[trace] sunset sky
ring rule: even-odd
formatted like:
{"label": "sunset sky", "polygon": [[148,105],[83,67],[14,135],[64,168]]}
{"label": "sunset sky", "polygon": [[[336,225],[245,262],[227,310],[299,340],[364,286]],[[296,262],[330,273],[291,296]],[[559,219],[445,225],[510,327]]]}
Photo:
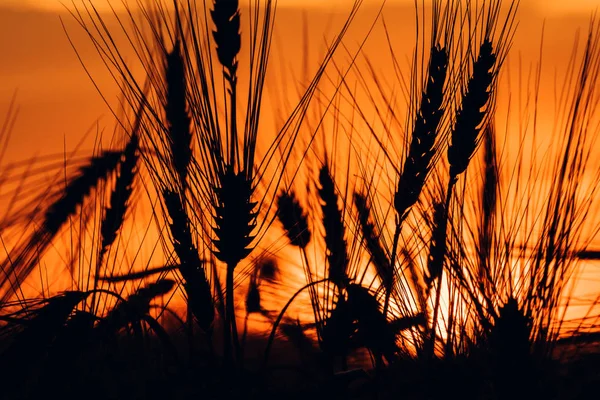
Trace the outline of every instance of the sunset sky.
{"label": "sunset sky", "polygon": [[[20,110],[10,145],[9,159],[16,160],[35,154],[46,154],[74,148],[80,137],[100,119],[99,129],[112,130],[113,119],[79,62],[61,25],[61,18],[83,59],[102,91],[113,105],[118,94],[89,41],[58,0],[0,0],[0,52],[2,59],[0,66],[0,115],[4,114],[10,100],[16,91],[16,101]],[[593,10],[600,6],[600,0],[523,0],[518,17],[519,24],[511,55],[511,61],[521,56],[524,67],[537,59],[543,22],[546,21],[544,66],[549,69],[565,67],[577,28],[585,30]],[[318,0],[280,0],[273,57],[275,68],[292,68],[300,63],[301,53],[296,49],[301,45],[302,13],[307,16],[309,45],[318,50],[308,57],[314,66],[322,52],[324,38],[330,38],[342,22],[351,3],[347,0],[324,1]],[[414,0],[392,0],[387,2],[384,15],[398,54],[401,60],[409,59],[415,40],[401,40],[407,35],[414,38]],[[373,0],[367,0],[346,40],[349,46],[360,42],[367,32],[380,2]],[[371,60],[375,60],[388,50],[379,24],[364,50]],[[391,71],[391,63],[385,60],[379,67],[383,75]],[[549,86],[553,86],[554,75],[548,72]],[[104,1],[93,1],[94,5],[103,8]],[[295,77],[288,76],[289,83],[293,86]],[[115,7],[122,2],[114,1]]]}

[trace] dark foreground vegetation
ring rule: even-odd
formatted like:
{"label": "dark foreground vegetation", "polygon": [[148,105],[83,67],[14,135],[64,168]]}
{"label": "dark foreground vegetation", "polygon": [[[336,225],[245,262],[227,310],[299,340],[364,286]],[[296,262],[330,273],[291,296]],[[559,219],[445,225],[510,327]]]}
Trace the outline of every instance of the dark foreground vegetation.
{"label": "dark foreground vegetation", "polygon": [[[331,60],[360,7],[357,3],[280,131],[269,136],[260,120],[275,14],[274,2],[258,0],[242,11],[237,1],[216,0],[205,6],[183,1],[168,4],[155,0],[120,24],[144,67],[145,76],[138,81],[93,6],[82,6],[72,14],[92,40],[123,91],[122,148],[100,151],[70,175],[63,190],[39,196],[38,207],[3,225],[3,230],[25,224],[30,235],[14,244],[0,269],[0,388],[3,398],[341,398],[592,399],[600,387],[594,325],[583,319],[574,328],[565,326],[565,303],[577,277],[580,260],[594,258],[594,250],[587,248],[599,226],[594,218],[595,191],[600,175],[593,159],[598,120],[600,57],[600,28],[592,19],[582,54],[573,56],[563,90],[549,157],[535,157],[539,144],[526,131],[497,133],[496,101],[500,77],[516,27],[517,3],[434,1],[419,35],[406,92],[407,123],[382,85],[354,61],[345,69]],[[75,255],[85,261],[69,266],[75,285],[66,291],[36,299],[22,294],[35,276],[45,253],[70,231]],[[123,228],[143,199],[153,205],[150,218],[159,233],[157,256],[145,264],[116,262],[127,247]],[[306,281],[290,290],[278,253],[297,254]],[[311,319],[300,319],[291,311],[298,301],[311,308]],[[268,290],[287,295],[285,305],[274,310]],[[320,88],[325,80],[339,82],[326,102]],[[318,126],[306,129],[315,110],[321,112]],[[350,81],[353,76],[365,92],[361,98]],[[501,145],[509,137],[515,144],[513,154]],[[257,315],[268,332],[252,325]],[[91,234],[91,255],[83,240]],[[340,79],[330,79],[332,64]]]}

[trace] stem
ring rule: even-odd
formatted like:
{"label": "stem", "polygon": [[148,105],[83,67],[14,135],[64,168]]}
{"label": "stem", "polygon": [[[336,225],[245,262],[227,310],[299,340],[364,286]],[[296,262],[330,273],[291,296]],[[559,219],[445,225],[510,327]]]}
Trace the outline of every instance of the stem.
{"label": "stem", "polygon": [[[437,280],[436,296],[431,330],[430,333],[430,341],[428,351],[427,358],[433,358],[435,351],[435,346],[437,323],[438,313],[440,305],[441,291],[441,286],[444,268],[443,269],[444,261],[442,259],[442,266],[440,274]],[[445,215],[443,219],[444,221],[444,229],[447,229],[447,224],[449,212],[449,207],[453,189],[456,182],[456,177],[451,175],[448,185],[444,210]],[[445,259],[447,252],[445,248],[443,258]]]}
{"label": "stem", "polygon": [[[234,299],[234,273],[235,265],[227,265],[226,290],[226,309],[225,338],[227,341],[225,345],[229,351],[229,355],[231,358],[232,363],[239,359],[241,351],[238,335],[236,323]],[[233,341],[233,344],[235,355],[231,356],[231,344]]]}
{"label": "stem", "polygon": [[226,285],[226,293],[225,310],[224,315],[225,317],[223,327],[223,338],[224,354],[225,362],[229,365],[233,365],[233,361],[231,351],[231,332],[230,319],[229,304],[233,299],[230,300],[229,287],[229,277],[230,273],[228,268],[227,272]]}
{"label": "stem", "polygon": [[[321,332],[320,325],[322,318],[320,311],[317,294],[313,285],[309,289],[309,294],[315,322],[316,325],[317,337],[320,342],[321,336]],[[313,283],[313,279],[312,272],[309,262],[308,256],[305,247],[301,247],[301,252],[303,259],[305,267],[305,272],[308,283]]]}
{"label": "stem", "polygon": [[[393,243],[390,260],[390,266],[392,269],[392,271],[395,271],[394,264],[395,266],[397,252],[399,243],[399,239],[401,231],[401,228],[403,221],[402,215],[398,215],[397,217],[394,235],[393,239]],[[387,314],[389,306],[389,302],[393,285],[393,279],[390,288],[386,287],[386,293],[383,311],[383,313],[387,321]]]}
{"label": "stem", "polygon": [[93,281],[93,285],[92,289],[93,289],[92,297],[91,301],[90,312],[94,314],[98,314],[97,310],[96,299],[97,292],[96,291],[99,287],[99,277],[104,258],[106,252],[106,248],[101,248],[98,257],[95,268]]}
{"label": "stem", "polygon": [[230,89],[231,87],[230,96],[230,144],[229,165],[236,165],[237,145],[238,147],[237,138],[237,108],[236,103],[237,99],[236,80],[234,76],[230,82]]}
{"label": "stem", "polygon": [[[397,249],[399,242],[399,236],[400,236],[402,220],[401,221],[399,216],[396,225],[393,240],[392,251],[390,259],[390,266],[394,272],[394,266],[396,261],[396,257]],[[390,287],[385,287],[386,291],[384,303],[383,314],[387,321],[387,315],[389,306],[389,302],[393,285],[393,282]]]}

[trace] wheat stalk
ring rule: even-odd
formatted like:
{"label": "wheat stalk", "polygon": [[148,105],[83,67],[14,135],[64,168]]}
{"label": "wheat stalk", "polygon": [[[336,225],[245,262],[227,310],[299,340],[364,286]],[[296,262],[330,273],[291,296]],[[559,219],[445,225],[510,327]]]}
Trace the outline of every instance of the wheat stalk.
{"label": "wheat stalk", "polygon": [[490,39],[485,38],[479,49],[479,53],[473,67],[473,71],[469,79],[465,90],[462,95],[461,106],[457,111],[454,125],[451,136],[451,142],[448,149],[448,161],[450,165],[450,181],[456,180],[458,176],[465,171],[480,141],[480,134],[484,120],[491,106],[487,103],[492,93],[495,76],[496,55]]}
{"label": "wheat stalk", "polygon": [[211,15],[215,28],[213,32],[213,38],[216,45],[217,55],[220,63],[226,70],[226,76],[228,80],[235,81],[236,77],[237,63],[236,59],[241,47],[240,22],[239,4],[238,0],[214,0]]}
{"label": "wheat stalk", "polygon": [[32,234],[30,238],[16,250],[16,255],[10,257],[2,263],[0,268],[3,272],[0,281],[0,287],[3,291],[0,304],[5,303],[18,289],[25,278],[31,273],[39,257],[48,247],[61,228],[83,203],[85,199],[102,181],[107,179],[116,169],[122,156],[122,151],[104,151],[101,155],[92,157],[87,165],[79,168],[78,172],[68,183],[61,196],[50,205],[45,213],[41,228]]}
{"label": "wheat stalk", "polygon": [[[312,238],[312,234],[308,224],[308,216],[301,204],[294,191],[289,191],[282,191],[277,198],[277,217],[282,224],[286,234],[292,245],[298,247],[301,251],[303,259],[303,267],[306,280],[310,284],[315,281],[307,252],[307,247]],[[321,332],[321,323],[323,320],[323,314],[316,288],[311,285],[308,289],[315,323],[317,324],[317,336],[319,339]]]}
{"label": "wheat stalk", "polygon": [[110,246],[114,243],[117,234],[123,223],[131,195],[138,157],[137,150],[138,152],[139,141],[137,135],[133,134],[130,139],[123,152],[123,158],[120,163],[118,176],[113,191],[111,192],[109,205],[106,209],[100,228],[101,238],[101,248],[98,263],[100,266],[104,255]]}
{"label": "wheat stalk", "polygon": [[[132,188],[135,175],[138,158],[139,139],[136,132],[134,133],[123,151],[123,158],[119,165],[119,173],[110,196],[109,205],[104,212],[104,216],[101,222],[100,231],[101,238],[100,251],[98,255],[94,277],[93,289],[97,289],[100,278],[100,270],[103,264],[104,258],[110,247],[114,242],[119,231],[122,227],[132,192]],[[92,311],[96,306],[96,293],[94,292],[91,303]]]}
{"label": "wheat stalk", "polygon": [[374,224],[370,220],[370,209],[365,196],[359,193],[354,193],[354,203],[358,213],[358,220],[360,225],[362,237],[366,247],[371,257],[371,259],[386,291],[389,292],[394,284],[394,270],[380,241],[380,234],[376,229]]}
{"label": "wheat stalk", "polygon": [[[432,167],[435,153],[435,142],[439,133],[440,123],[444,113],[443,105],[444,99],[444,90],[448,69],[448,50],[436,43],[431,48],[425,89],[421,96],[420,106],[415,119],[415,123],[408,153],[404,163],[403,169],[398,181],[397,189],[394,196],[394,206],[396,213],[396,224],[393,238],[392,251],[390,263],[391,267],[395,265],[399,239],[403,222],[407,215],[409,210],[417,201],[422,191],[427,177]],[[384,313],[387,314],[391,291],[387,290],[386,295]]]}
{"label": "wheat stalk", "polygon": [[484,179],[481,191],[481,207],[482,215],[479,227],[479,271],[478,275],[480,290],[487,295],[483,296],[489,299],[488,287],[493,278],[491,272],[492,260],[491,260],[493,245],[497,203],[499,178],[498,173],[498,162],[496,152],[495,131],[492,123],[486,126],[484,133]]}
{"label": "wheat stalk", "polygon": [[203,263],[199,256],[198,251],[192,239],[189,220],[184,208],[179,194],[166,189],[163,193],[166,208],[171,219],[171,223],[169,225],[175,252],[179,259],[179,270],[184,281],[184,286],[188,299],[188,303],[200,327],[207,333],[212,332],[212,324],[214,317],[214,308],[213,299],[209,284],[207,280]]}
{"label": "wheat stalk", "polygon": [[431,47],[426,86],[421,96],[420,106],[415,119],[415,123],[408,153],[399,179],[394,197],[394,206],[398,217],[400,221],[404,220],[410,207],[416,203],[424,185],[427,176],[432,167],[432,162],[435,152],[435,140],[439,133],[438,129],[444,113],[443,104],[444,96],[443,92],[445,85],[448,67],[448,56],[447,49],[438,45]]}
{"label": "wheat stalk", "polygon": [[293,191],[282,191],[277,198],[277,217],[282,224],[286,234],[291,244],[304,250],[311,240],[311,232],[308,225],[308,218],[299,201]]}
{"label": "wheat stalk", "polygon": [[245,173],[235,173],[232,168],[228,168],[220,177],[220,186],[214,189],[217,201],[215,212],[215,225],[214,230],[216,238],[213,242],[215,249],[215,257],[233,268],[252,251],[250,245],[253,239],[252,233],[256,225],[257,214],[255,208],[257,204],[251,201],[253,190],[251,181],[246,178]]}
{"label": "wheat stalk", "polygon": [[166,65],[165,78],[167,85],[165,112],[168,129],[168,138],[170,146],[170,154],[173,167],[177,174],[181,190],[185,192],[187,185],[188,170],[192,156],[191,144],[192,136],[190,128],[190,119],[188,113],[186,95],[187,94],[184,61],[181,52],[179,40],[177,40],[174,45],[172,51],[166,55]]}
{"label": "wheat stalk", "polygon": [[67,221],[69,216],[75,213],[78,207],[83,203],[84,199],[102,180],[106,178],[115,171],[123,155],[122,151],[105,151],[99,156],[95,156],[91,158],[89,164],[79,169],[79,174],[69,182],[60,198],[50,205],[45,215],[42,228],[51,235],[55,235]]}
{"label": "wheat stalk", "polygon": [[323,226],[325,230],[325,241],[328,265],[328,278],[340,288],[345,287],[348,281],[347,270],[349,263],[347,251],[347,244],[345,238],[345,231],[343,215],[338,205],[338,196],[335,189],[335,183],[328,167],[325,163],[321,168],[319,174],[319,184],[318,193],[321,200],[322,218]]}
{"label": "wheat stalk", "polygon": [[447,250],[446,240],[449,208],[452,195],[458,176],[466,170],[480,140],[480,134],[483,122],[491,106],[488,102],[492,93],[497,71],[496,62],[497,58],[490,38],[486,36],[479,47],[479,54],[474,62],[466,87],[462,93],[460,106],[456,113],[455,121],[451,134],[451,142],[447,153],[450,166],[450,175],[446,192],[445,203],[436,203],[434,210],[434,226],[432,234],[428,264],[428,275],[427,280],[428,292],[431,289],[433,282],[437,280],[433,317],[427,352],[428,356],[433,356],[436,338],[437,320],[440,304],[442,278]]}

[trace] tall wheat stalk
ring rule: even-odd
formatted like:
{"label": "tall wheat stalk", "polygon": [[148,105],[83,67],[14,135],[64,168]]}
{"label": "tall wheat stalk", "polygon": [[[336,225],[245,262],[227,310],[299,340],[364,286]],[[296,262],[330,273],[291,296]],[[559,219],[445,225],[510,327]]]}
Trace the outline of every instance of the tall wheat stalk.
{"label": "tall wheat stalk", "polygon": [[[302,122],[326,68],[360,6],[360,1],[355,1],[348,18],[331,44],[315,75],[281,129],[266,146],[260,159],[256,157],[261,128],[260,119],[275,18],[275,2],[270,0],[253,0],[248,10],[241,8],[239,1],[217,0],[199,6],[194,1],[173,2],[172,12],[167,6],[168,2],[157,0],[142,6],[142,20],[128,14],[132,31],[125,28],[128,24],[120,24],[144,67],[151,86],[150,94],[145,94],[113,41],[103,39],[113,37],[93,5],[74,16],[93,40],[101,54],[107,59],[129,103],[142,101],[146,107],[143,117],[144,134],[140,141],[151,150],[142,157],[148,166],[153,182],[164,199],[169,228],[180,264],[184,264],[179,246],[197,252],[202,252],[201,243],[225,268],[225,286],[224,305],[223,339],[225,358],[230,365],[240,360],[241,354],[236,323],[235,292],[237,269],[264,235],[271,221],[272,205],[286,163],[295,144]],[[190,243],[188,231],[197,230],[203,239]],[[240,79],[247,80],[248,92],[240,96]],[[218,275],[204,273],[213,288],[218,280]],[[243,66],[239,60],[241,52],[248,54],[248,63]],[[248,21],[246,34],[240,32],[244,19]],[[181,270],[185,285],[189,274]],[[154,47],[162,57],[157,59]],[[216,298],[222,290],[217,289]]]}
{"label": "tall wheat stalk", "polygon": [[[481,31],[481,40],[478,44],[477,54],[469,71],[468,79],[461,93],[460,104],[455,113],[455,117],[451,132],[447,155],[449,167],[449,178],[445,196],[445,203],[436,222],[435,231],[447,231],[448,218],[453,190],[459,176],[465,172],[481,140],[481,133],[493,112],[497,78],[499,70],[511,41],[516,3],[512,1],[502,26],[498,34],[496,27],[500,23],[499,19],[501,8],[501,2],[497,1],[491,3],[479,17],[484,25]],[[445,235],[440,234],[440,238],[434,238],[436,255],[435,260],[430,263],[430,284],[437,280],[433,312],[433,316],[427,353],[432,357],[434,352],[439,311],[444,263],[447,253]],[[495,40],[494,35],[498,35]]]}

